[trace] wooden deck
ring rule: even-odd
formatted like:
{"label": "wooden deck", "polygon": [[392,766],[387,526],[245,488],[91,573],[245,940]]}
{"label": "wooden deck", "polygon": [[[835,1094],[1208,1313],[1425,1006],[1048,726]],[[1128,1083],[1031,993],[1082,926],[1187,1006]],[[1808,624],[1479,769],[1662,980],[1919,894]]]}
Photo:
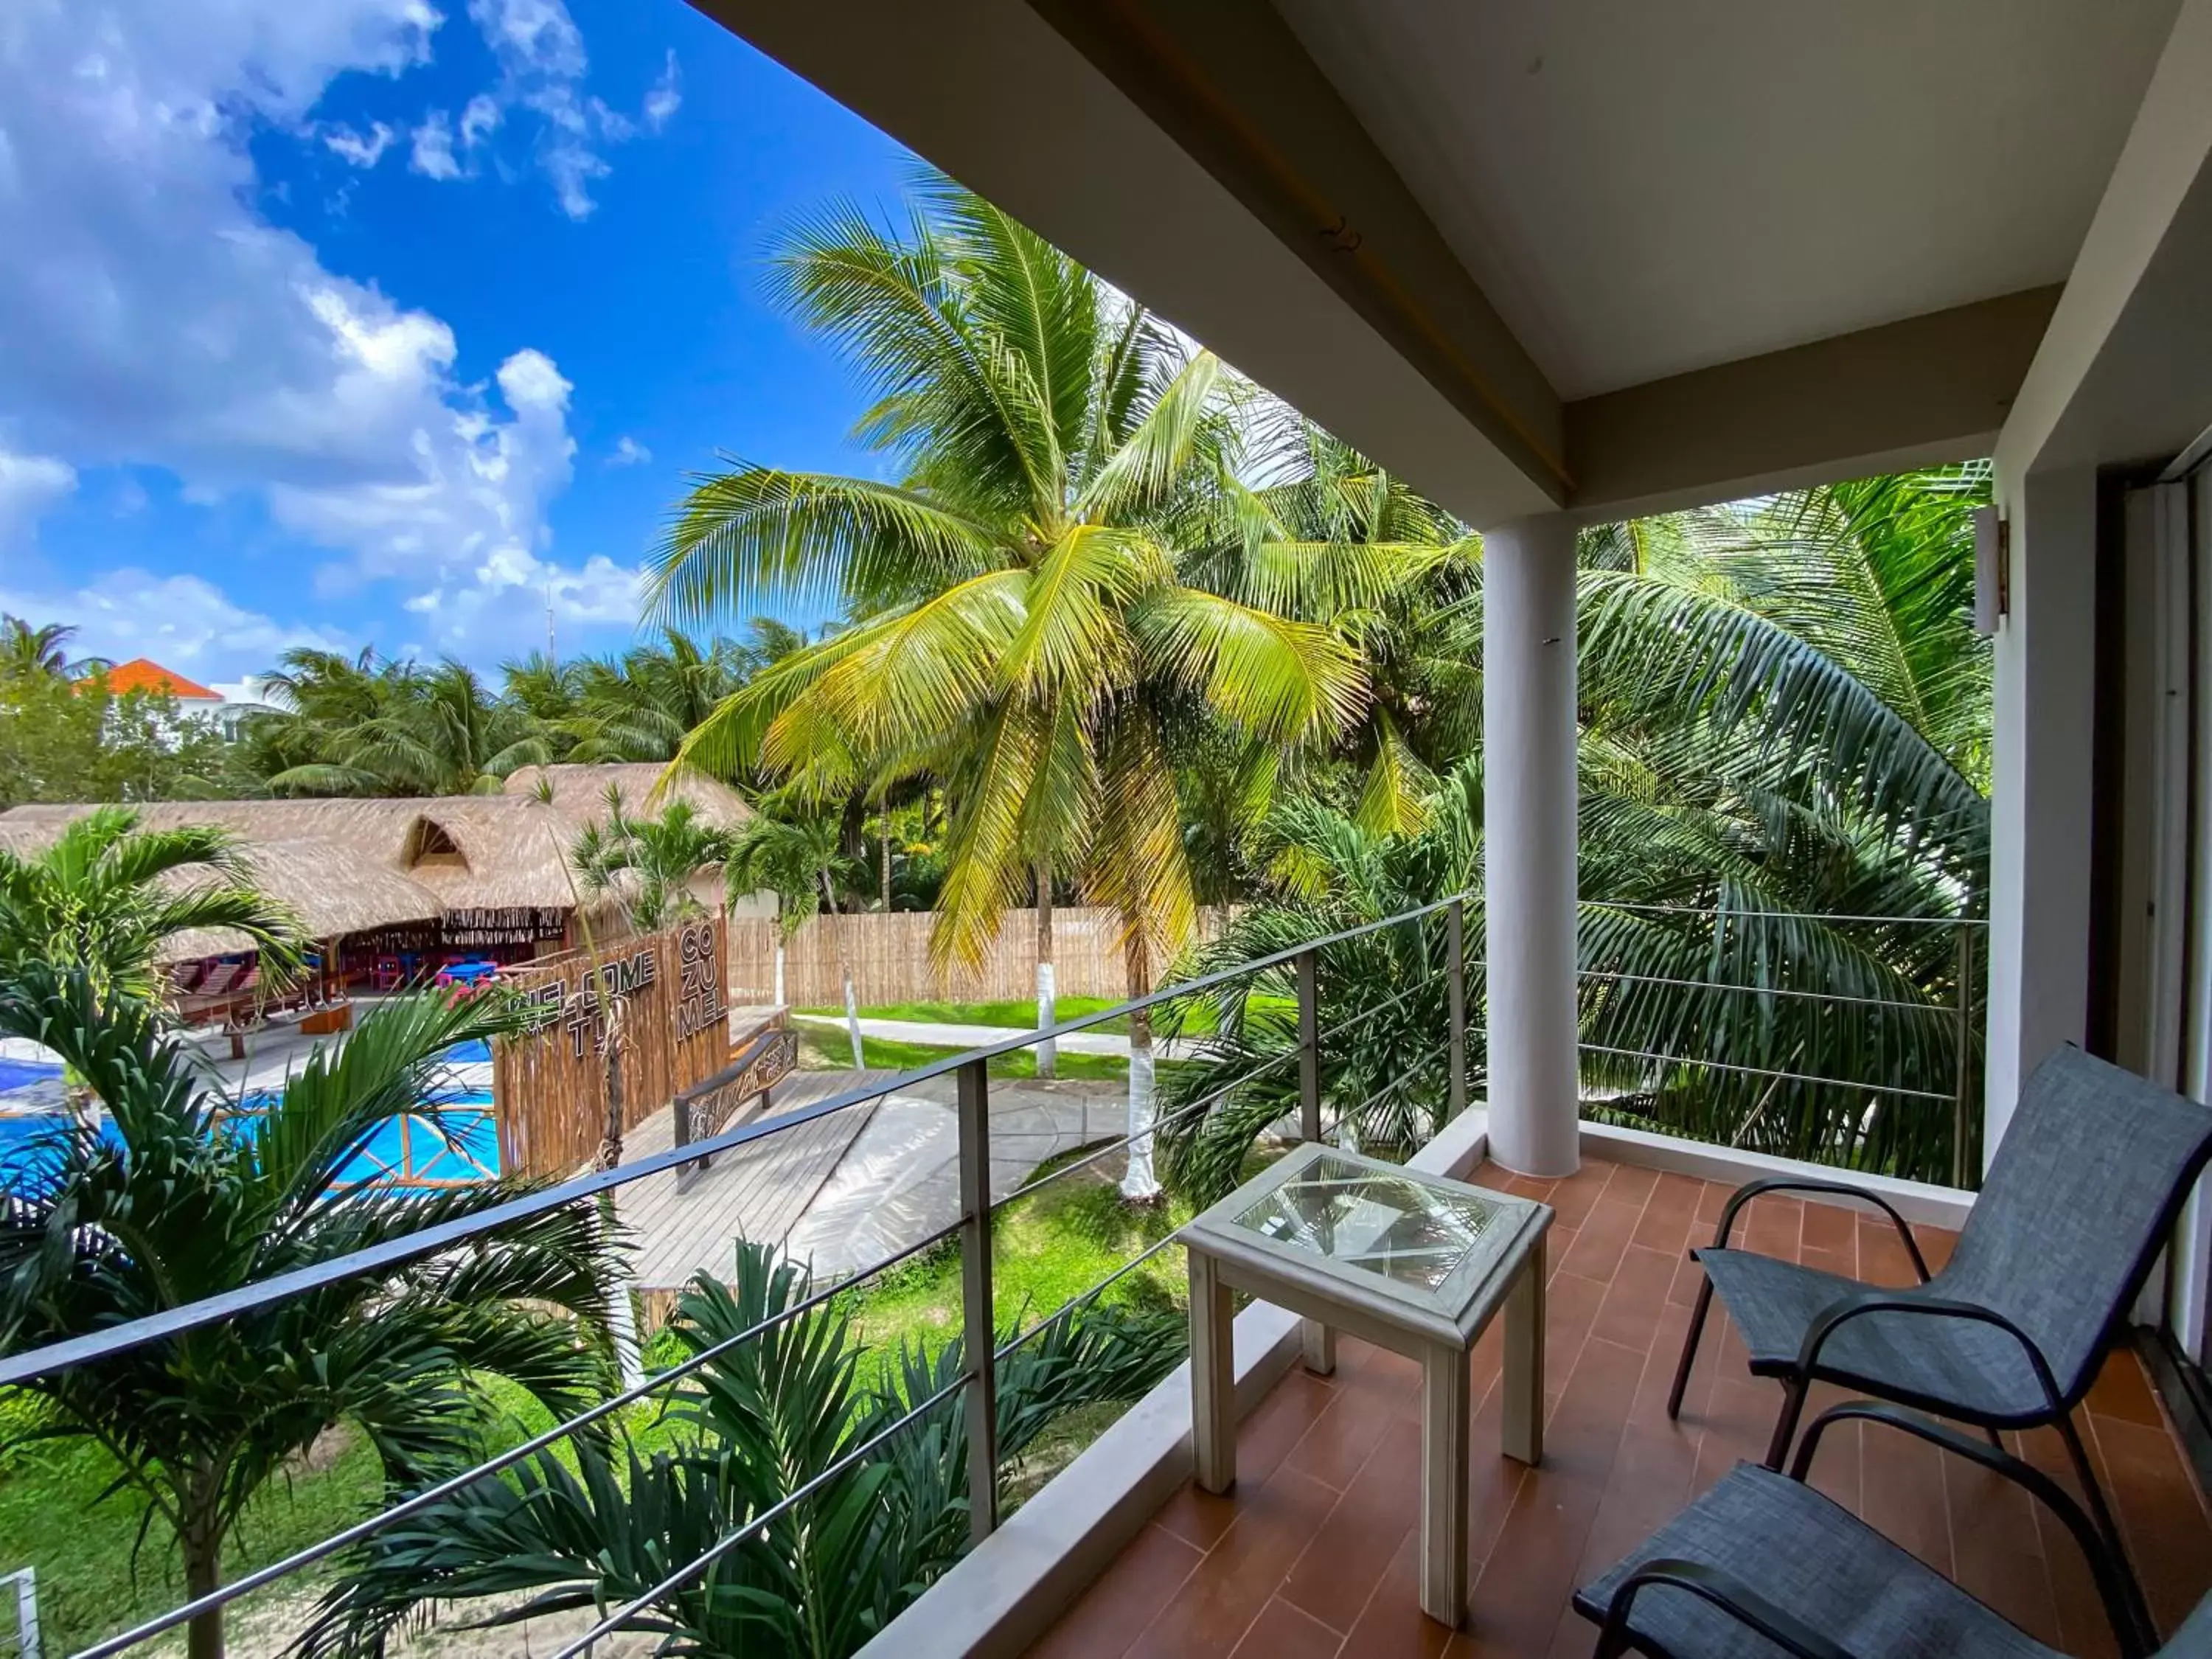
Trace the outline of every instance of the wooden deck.
{"label": "wooden deck", "polygon": [[[1487,1167],[1476,1178],[1554,1203],[1559,1214],[1550,1251],[1547,1456],[1533,1472],[1498,1455],[1498,1331],[1493,1328],[1473,1356],[1472,1619],[1456,1633],[1424,1618],[1418,1609],[1419,1370],[1401,1358],[1347,1340],[1332,1379],[1292,1370],[1242,1426],[1237,1491],[1214,1498],[1186,1483],[1036,1647],[1036,1659],[1376,1659],[1588,1655],[1595,1632],[1567,1604],[1571,1590],[1620,1557],[1737,1461],[1762,1457],[1779,1400],[1778,1385],[1749,1377],[1741,1342],[1716,1310],[1679,1423],[1663,1407],[1699,1274],[1684,1249],[1710,1237],[1725,1188],[1640,1168],[1594,1163],[1561,1183],[1508,1180]],[[1814,1484],[2047,1644],[2081,1656],[2116,1651],[2085,1569],[2067,1537],[2011,1486],[1893,1432],[1849,1424],[1824,1438]],[[2212,1522],[2136,1358],[2125,1352],[2109,1361],[2081,1417],[2158,1621],[2168,1635],[2212,1582]],[[1777,1196],[1755,1201],[1737,1236],[1752,1247],[1888,1283],[1911,1281],[1895,1234],[1835,1207]],[[2026,1454],[2067,1480],[2055,1434],[2027,1436]],[[1931,1264],[1947,1257],[1953,1235],[1921,1231]]]}
{"label": "wooden deck", "polygon": [[[710,1168],[678,1193],[675,1171],[644,1177],[617,1189],[617,1211],[633,1237],[637,1285],[649,1298],[677,1290],[702,1267],[725,1276],[730,1272],[732,1243],[736,1237],[780,1243],[811,1202],[876,1109],[870,1101],[717,1156]],[[888,1071],[796,1072],[775,1086],[766,1121],[868,1084],[887,1082],[897,1074]],[[672,1145],[673,1110],[664,1110],[640,1125],[625,1141],[625,1155],[634,1159]]]}

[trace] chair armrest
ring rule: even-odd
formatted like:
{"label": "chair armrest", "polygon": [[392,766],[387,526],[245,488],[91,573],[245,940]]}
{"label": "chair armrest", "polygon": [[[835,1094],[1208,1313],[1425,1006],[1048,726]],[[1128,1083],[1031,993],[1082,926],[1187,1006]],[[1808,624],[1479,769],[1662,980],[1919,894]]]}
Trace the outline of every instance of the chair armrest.
{"label": "chair armrest", "polygon": [[1613,1659],[1626,1651],[1633,1635],[1629,1622],[1638,1595],[1649,1585],[1662,1585],[1693,1594],[1800,1659],[1854,1659],[1847,1650],[1772,1604],[1735,1577],[1708,1565],[1677,1559],[1660,1559],[1635,1569],[1617,1588],[1610,1601],[1595,1649],[1595,1659]]}
{"label": "chair armrest", "polygon": [[1935,1318],[1962,1319],[1990,1326],[2009,1334],[2024,1350],[2051,1417],[2060,1416],[2065,1408],[2053,1374],[2037,1345],[2026,1333],[2003,1316],[1978,1304],[1913,1292],[1870,1289],[1844,1297],[1823,1309],[1808,1327],[1796,1365],[1799,1377],[1811,1377],[1821,1350],[1833,1332],[1853,1318],[1873,1312],[1896,1312]]}
{"label": "chair armrest", "polygon": [[1881,1424],[1914,1436],[1970,1461],[2023,1488],[2061,1520],[2087,1560],[2124,1659],[2145,1659],[2150,1650],[2137,1626],[2123,1577],[2104,1539],[2069,1494],[2046,1474],[2011,1454],[1914,1411],[1886,1403],[1855,1400],[1835,1407],[1820,1415],[1806,1431],[1789,1473],[1791,1479],[1804,1482],[1826,1425],[1834,1420],[1859,1419]]}
{"label": "chair armrest", "polygon": [[1775,1177],[1753,1181],[1738,1188],[1728,1200],[1721,1217],[1712,1248],[1727,1248],[1735,1218],[1743,1206],[1757,1195],[1777,1191],[1816,1192],[1848,1196],[1878,1207],[1889,1218],[1903,1242],[1922,1284],[1928,1282],[1931,1275],[1907,1222],[1893,1205],[1877,1194],[1849,1183],[1811,1178]]}

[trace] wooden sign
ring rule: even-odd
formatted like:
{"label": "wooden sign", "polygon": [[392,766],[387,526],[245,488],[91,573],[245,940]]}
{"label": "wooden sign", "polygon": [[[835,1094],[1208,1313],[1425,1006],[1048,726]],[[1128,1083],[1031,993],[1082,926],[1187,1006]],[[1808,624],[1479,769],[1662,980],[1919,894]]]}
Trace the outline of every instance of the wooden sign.
{"label": "wooden sign", "polygon": [[619,1048],[625,1133],[671,1104],[677,1094],[714,1075],[728,1062],[724,922],[719,915],[647,935],[627,938],[596,953],[574,951],[502,970],[500,979],[541,1011],[529,1032],[495,1043],[493,1085],[504,1172],[554,1177],[572,1174],[592,1160],[607,1133],[606,1048],[611,1041]]}

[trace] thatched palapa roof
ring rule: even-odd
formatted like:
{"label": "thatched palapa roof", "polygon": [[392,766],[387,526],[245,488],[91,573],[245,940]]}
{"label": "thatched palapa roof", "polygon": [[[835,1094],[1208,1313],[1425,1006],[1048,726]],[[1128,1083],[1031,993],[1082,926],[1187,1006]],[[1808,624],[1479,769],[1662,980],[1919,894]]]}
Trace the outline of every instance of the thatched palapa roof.
{"label": "thatched palapa roof", "polygon": [[[532,768],[508,781],[505,793],[406,799],[332,799],[149,803],[132,808],[149,829],[216,823],[234,831],[261,888],[296,911],[308,936],[319,939],[427,921],[470,910],[573,910],[579,896],[567,866],[569,850],[586,823],[605,817],[606,787],[616,786],[629,811],[658,813],[670,799],[685,799],[708,823],[733,828],[751,816],[734,790],[697,774],[678,777],[661,799],[648,799],[665,769],[647,764]],[[21,805],[0,814],[0,846],[31,854],[51,843],[68,823],[95,809],[88,804]],[[168,957],[213,954],[242,949],[243,939],[211,935],[180,941]]]}
{"label": "thatched palapa roof", "polygon": [[713,829],[738,830],[755,816],[751,808],[731,787],[688,766],[673,773],[661,763],[593,764],[560,764],[526,767],[506,779],[505,793],[540,799],[580,827],[605,818],[609,787],[617,791],[625,811],[634,816],[657,816],[678,800],[690,805],[698,819]]}

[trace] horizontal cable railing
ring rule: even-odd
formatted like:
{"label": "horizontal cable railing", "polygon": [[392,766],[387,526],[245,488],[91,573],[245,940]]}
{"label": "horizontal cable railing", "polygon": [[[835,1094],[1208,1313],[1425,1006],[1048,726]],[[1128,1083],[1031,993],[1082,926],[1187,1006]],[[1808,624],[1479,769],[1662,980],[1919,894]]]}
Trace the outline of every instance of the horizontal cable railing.
{"label": "horizontal cable railing", "polygon": [[[970,1532],[978,1540],[996,1525],[998,1463],[989,1402],[995,1366],[1176,1244],[1173,1234],[1158,1240],[1002,1342],[994,1326],[989,1279],[992,1218],[1008,1206],[1115,1153],[1127,1153],[1212,1111],[1231,1093],[1284,1067],[1299,1066],[1304,1127],[1318,1121],[1313,1090],[1320,1068],[1315,969],[1318,954],[1389,928],[1446,917],[1454,1029],[1420,1063],[1448,1050],[1456,1057],[1453,1100],[1464,1101],[1463,902],[1455,898],[1410,909],[1162,988],[1139,998],[985,1046],[499,1204],[466,1218],[116,1327],[0,1358],[0,1385],[17,1385],[257,1313],[352,1277],[379,1273],[453,1251],[566,1206],[595,1202],[636,1182],[696,1168],[701,1159],[754,1148],[897,1091],[951,1076],[958,1085],[961,1215],[838,1279],[811,1287],[800,1299],[755,1325],[700,1349],[584,1409],[314,1542],[79,1650],[76,1659],[106,1659],[373,1541],[378,1534],[658,1397],[691,1396],[681,1385],[718,1360],[959,1238],[967,1346],[962,1371],[697,1555],[556,1650],[556,1659],[573,1659],[634,1621],[957,1395],[969,1399]],[[1220,1087],[1114,1136],[995,1200],[989,1195],[988,1065],[1024,1048],[1173,1003],[1188,1004],[1240,981],[1285,968],[1297,973],[1302,1041]],[[1378,1018],[1436,980],[1433,973],[1420,983],[1346,1019]]]}
{"label": "horizontal cable railing", "polygon": [[[1468,952],[1466,899],[1455,896],[1311,939],[1037,1030],[989,1043],[499,1204],[471,1216],[144,1318],[0,1359],[0,1385],[17,1385],[257,1313],[354,1276],[380,1273],[450,1252],[566,1206],[597,1202],[637,1182],[699,1168],[702,1160],[775,1146],[781,1138],[895,1094],[949,1078],[957,1091],[958,1215],[836,1279],[811,1285],[795,1304],[350,1525],[80,1651],[79,1659],[105,1659],[372,1541],[380,1534],[635,1408],[684,1394],[688,1379],[787,1324],[868,1287],[957,1238],[961,1267],[961,1369],[770,1505],[744,1519],[642,1593],[605,1611],[556,1654],[569,1659],[629,1626],[926,1417],[960,1398],[968,1418],[967,1502],[970,1539],[980,1540],[997,1525],[1000,1469],[994,1413],[997,1367],[1175,1247],[1174,1234],[1154,1240],[1038,1318],[1019,1309],[1002,1340],[994,1300],[991,1261],[995,1217],[1116,1155],[1134,1156],[1185,1131],[1241,1092],[1283,1109],[1269,1134],[1318,1141],[1399,1109],[1418,1090],[1437,1123],[1462,1109],[1488,1034],[1479,1016],[1480,960]],[[990,1066],[1024,1049],[1158,1008],[1196,1009],[1205,998],[1267,974],[1294,985],[1295,1040],[1248,1064],[1211,1032],[1192,1031],[1189,1048],[1161,1062],[1231,1065],[1229,1079],[1022,1176],[1003,1197],[991,1194]],[[1323,1023],[1322,965],[1333,949],[1417,923],[1437,928],[1423,933],[1416,977]],[[1929,1102],[1955,1102],[1954,1094],[1896,1082],[1810,1075],[1723,1058],[1584,1042],[1581,1051],[1664,1072],[1680,1066]],[[1913,1013],[1952,1012],[1897,999],[1607,969],[1584,969],[1581,981],[1817,1000]],[[1333,1046],[1363,1026],[1387,1021],[1385,1034],[1408,1051],[1389,1057],[1388,1075],[1345,1064]],[[1443,989],[1442,1035],[1419,1048],[1400,1034],[1437,1029],[1403,1012]],[[743,1092],[737,1067],[693,1092]],[[1685,906],[1617,907],[1715,916]],[[1337,1006],[1352,1000],[1340,982],[1329,988]],[[1439,930],[1444,962],[1432,964]]]}

